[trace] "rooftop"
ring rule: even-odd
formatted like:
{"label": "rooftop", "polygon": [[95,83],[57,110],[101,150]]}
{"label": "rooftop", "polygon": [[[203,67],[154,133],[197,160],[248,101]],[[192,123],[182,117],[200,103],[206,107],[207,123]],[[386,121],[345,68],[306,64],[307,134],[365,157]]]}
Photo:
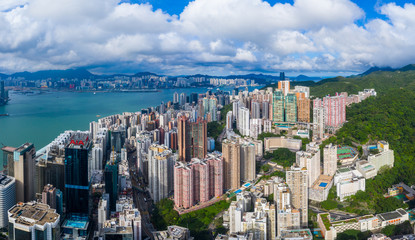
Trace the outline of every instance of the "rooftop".
{"label": "rooftop", "polygon": [[14,180],[14,178],[6,175],[0,174],[0,188],[3,187],[7,186],[10,183]]}
{"label": "rooftop", "polygon": [[401,208],[391,212],[383,213],[376,215],[383,221],[388,221],[390,220],[399,218],[408,213]]}
{"label": "rooftop", "polygon": [[20,202],[13,207],[9,210],[9,214],[11,214],[9,218],[14,218],[16,223],[29,226],[39,225],[42,226],[48,223],[55,223],[59,221],[60,216],[55,209],[51,209],[48,204],[39,203],[35,202],[23,203]]}

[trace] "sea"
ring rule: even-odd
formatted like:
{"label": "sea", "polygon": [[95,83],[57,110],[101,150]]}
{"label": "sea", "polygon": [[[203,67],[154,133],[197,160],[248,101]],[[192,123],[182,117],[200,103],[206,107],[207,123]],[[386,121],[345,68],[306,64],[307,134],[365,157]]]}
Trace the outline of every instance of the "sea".
{"label": "sea", "polygon": [[[183,88],[179,89],[163,89],[157,92],[80,92],[59,92],[53,91],[44,93],[24,94],[12,91],[9,93],[11,101],[6,106],[0,106],[0,114],[9,114],[9,116],[0,116],[0,147],[7,146],[17,147],[27,142],[34,143],[36,149],[41,149],[53,140],[61,133],[67,130],[88,130],[90,122],[109,115],[120,114],[124,112],[136,112],[142,109],[158,105],[162,102],[172,101],[174,92],[184,93],[188,96],[191,93],[204,93],[209,90],[206,88]],[[232,91],[235,87],[222,87],[221,90],[226,91]],[[247,87],[251,91],[256,88],[261,88],[262,86],[255,87]],[[0,152],[0,160],[2,159],[2,155]],[[212,91],[216,91],[215,87]]]}

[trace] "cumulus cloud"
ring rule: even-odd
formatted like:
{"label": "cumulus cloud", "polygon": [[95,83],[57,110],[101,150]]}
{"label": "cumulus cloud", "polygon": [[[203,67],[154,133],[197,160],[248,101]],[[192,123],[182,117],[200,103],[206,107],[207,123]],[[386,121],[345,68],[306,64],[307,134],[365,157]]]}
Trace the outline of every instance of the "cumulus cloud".
{"label": "cumulus cloud", "polygon": [[365,12],[357,5],[350,0],[295,0],[293,4],[279,3],[272,5],[261,0],[197,0],[190,2],[179,16],[171,15],[159,9],[155,10],[150,4],[134,4],[111,0],[1,0],[0,5],[0,72],[31,71],[46,69],[59,69],[94,66],[94,72],[131,72],[143,70],[169,74],[204,73],[233,73],[255,71],[273,72],[283,71],[320,71],[324,72],[361,71],[373,65],[395,67],[415,62],[415,7],[412,3],[399,6],[394,3],[377,6],[379,13],[384,15],[386,20],[372,19],[363,24],[356,23],[365,18]]}

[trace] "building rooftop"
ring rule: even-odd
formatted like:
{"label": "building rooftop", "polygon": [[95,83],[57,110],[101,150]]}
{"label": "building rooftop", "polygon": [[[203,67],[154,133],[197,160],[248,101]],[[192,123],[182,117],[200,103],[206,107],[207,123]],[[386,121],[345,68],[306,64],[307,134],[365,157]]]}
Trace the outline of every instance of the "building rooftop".
{"label": "building rooftop", "polygon": [[9,218],[15,219],[15,223],[30,226],[38,225],[42,226],[48,223],[55,223],[59,222],[60,216],[55,209],[51,209],[48,204],[39,203],[35,202],[23,203],[20,202],[13,207],[9,210]]}
{"label": "building rooftop", "polygon": [[391,212],[383,213],[376,215],[383,221],[388,221],[394,219],[399,218],[407,214],[408,213],[401,208]]}
{"label": "building rooftop", "polygon": [[12,182],[13,182],[14,178],[3,174],[0,174],[0,188],[5,187]]}
{"label": "building rooftop", "polygon": [[12,147],[8,146],[6,146],[0,149],[5,152],[13,153],[17,148]]}

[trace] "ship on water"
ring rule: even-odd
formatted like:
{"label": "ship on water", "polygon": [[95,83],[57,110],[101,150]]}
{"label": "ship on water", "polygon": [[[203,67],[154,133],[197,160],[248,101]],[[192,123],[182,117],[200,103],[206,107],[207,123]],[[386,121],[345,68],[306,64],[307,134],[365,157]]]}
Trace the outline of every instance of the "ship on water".
{"label": "ship on water", "polygon": [[0,81],[0,106],[6,105],[9,100],[8,93],[9,92],[5,90],[5,85],[4,81]]}

